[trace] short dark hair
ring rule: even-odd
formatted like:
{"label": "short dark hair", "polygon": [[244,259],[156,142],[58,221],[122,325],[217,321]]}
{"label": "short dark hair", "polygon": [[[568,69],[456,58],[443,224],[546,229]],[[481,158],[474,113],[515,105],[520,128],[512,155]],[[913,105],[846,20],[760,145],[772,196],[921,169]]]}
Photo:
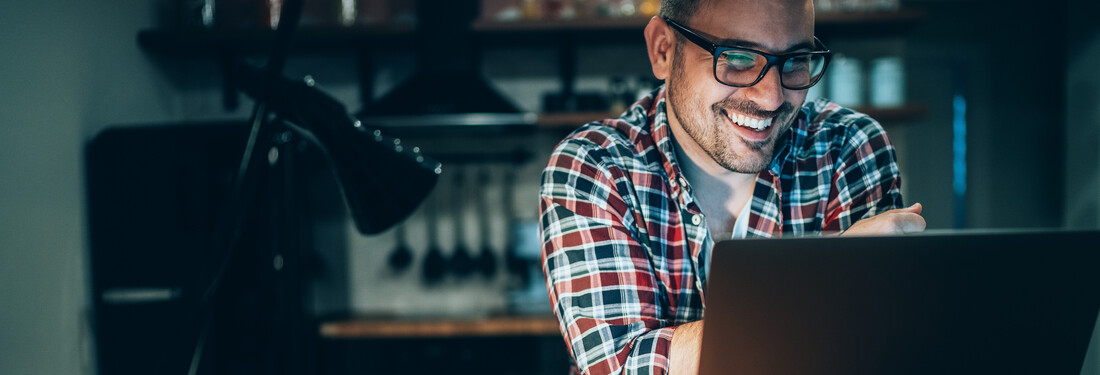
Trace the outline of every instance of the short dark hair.
{"label": "short dark hair", "polygon": [[[698,10],[704,0],[662,0],[659,16],[664,17],[685,25],[688,25],[692,17]],[[675,42],[677,46],[682,46],[687,39],[679,33],[673,33]]]}
{"label": "short dark hair", "polygon": [[679,23],[688,24],[693,15],[697,12],[704,0],[662,0],[662,2],[659,15],[673,20]]}

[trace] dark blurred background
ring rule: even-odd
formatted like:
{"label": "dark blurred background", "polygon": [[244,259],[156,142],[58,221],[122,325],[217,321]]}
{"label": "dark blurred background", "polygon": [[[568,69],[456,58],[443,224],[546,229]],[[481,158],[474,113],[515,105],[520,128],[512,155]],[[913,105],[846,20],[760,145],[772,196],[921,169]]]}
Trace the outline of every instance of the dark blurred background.
{"label": "dark blurred background", "polygon": [[[369,237],[355,232],[327,165],[316,149],[294,135],[278,143],[280,154],[265,171],[239,257],[215,310],[214,326],[202,373],[413,373],[449,369],[455,372],[558,373],[565,350],[550,314],[535,260],[538,174],[556,140],[581,123],[607,117],[653,86],[640,30],[654,2],[486,0],[462,13],[432,1],[307,2],[307,12],[286,68],[288,77],[309,76],[356,114],[370,115],[389,91],[416,76],[416,61],[463,62],[521,114],[534,114],[538,121],[520,126],[439,126],[386,129],[444,162],[444,172],[433,196],[400,227]],[[90,1],[40,0],[0,4],[0,286],[0,374],[185,373],[202,321],[192,298],[221,256],[204,243],[235,160],[252,101],[226,87],[233,63],[263,61],[273,21],[256,2],[224,1],[213,19],[203,19],[202,9],[214,0]],[[1100,3],[1082,0],[1026,1],[963,0],[845,1],[819,1],[819,33],[832,50],[847,57],[811,95],[845,100],[881,120],[898,150],[906,202],[922,202],[930,228],[1100,228]],[[441,41],[416,36],[418,15],[434,13],[475,18],[474,26]],[[484,276],[449,261],[435,274],[428,272],[432,249],[450,261],[461,251],[476,257],[486,247],[498,267]],[[439,84],[434,92],[461,98],[464,88]],[[1085,373],[1100,374],[1095,345]],[[408,266],[393,260],[401,246],[410,249]],[[520,355],[525,362],[497,362],[501,354]],[[420,367],[376,367],[399,360]],[[105,371],[105,361],[123,366]],[[864,83],[851,87],[852,73]]]}

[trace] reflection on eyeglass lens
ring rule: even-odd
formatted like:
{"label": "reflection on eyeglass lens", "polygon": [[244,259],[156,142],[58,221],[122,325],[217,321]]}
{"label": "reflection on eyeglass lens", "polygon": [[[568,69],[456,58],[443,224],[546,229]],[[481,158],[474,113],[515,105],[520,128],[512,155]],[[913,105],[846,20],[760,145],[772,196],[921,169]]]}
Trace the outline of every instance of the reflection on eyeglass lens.
{"label": "reflection on eyeglass lens", "polygon": [[[725,83],[735,85],[748,85],[754,83],[761,75],[764,68],[768,65],[767,60],[763,55],[750,51],[727,50],[723,52],[717,61],[716,72],[719,80]],[[822,73],[825,57],[821,55],[808,54],[788,55],[782,62],[779,71],[784,85],[797,87],[807,85],[813,81]]]}
{"label": "reflection on eyeglass lens", "polygon": [[750,52],[734,51],[728,51],[724,54],[726,62],[728,68],[738,71],[744,71],[752,69],[756,63],[757,55]]}

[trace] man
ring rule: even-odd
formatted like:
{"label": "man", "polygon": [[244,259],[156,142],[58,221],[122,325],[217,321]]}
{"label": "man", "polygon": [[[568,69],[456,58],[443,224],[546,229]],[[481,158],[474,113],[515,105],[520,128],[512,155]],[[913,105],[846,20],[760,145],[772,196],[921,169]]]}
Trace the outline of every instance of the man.
{"label": "man", "polygon": [[919,203],[903,209],[896,157],[883,129],[872,119],[824,100],[805,103],[806,91],[823,75],[830,54],[813,34],[814,14],[811,0],[664,0],[660,15],[651,19],[644,32],[653,73],[666,84],[631,107],[622,117],[589,124],[572,133],[556,148],[543,174],[540,203],[544,266],[550,297],[575,364],[585,374],[626,373],[696,374],[708,271],[710,251],[715,241],[732,238],[837,233],[844,235],[921,232],[925,225]]}

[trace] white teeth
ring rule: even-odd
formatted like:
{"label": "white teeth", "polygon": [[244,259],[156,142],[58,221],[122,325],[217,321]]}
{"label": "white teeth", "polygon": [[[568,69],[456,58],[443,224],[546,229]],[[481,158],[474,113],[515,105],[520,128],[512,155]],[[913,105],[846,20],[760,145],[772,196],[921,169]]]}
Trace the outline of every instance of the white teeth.
{"label": "white teeth", "polygon": [[760,119],[752,118],[739,113],[735,114],[730,112],[729,116],[730,120],[740,126],[750,128],[758,131],[763,130],[769,127],[772,121],[772,118]]}

